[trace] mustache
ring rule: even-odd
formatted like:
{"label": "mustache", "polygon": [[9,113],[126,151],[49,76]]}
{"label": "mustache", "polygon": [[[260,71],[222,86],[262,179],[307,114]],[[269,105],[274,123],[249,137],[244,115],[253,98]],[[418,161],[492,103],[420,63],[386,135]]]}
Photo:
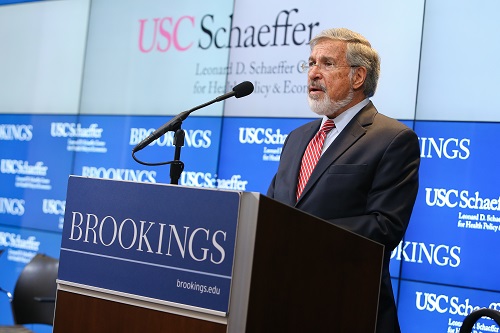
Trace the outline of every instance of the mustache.
{"label": "mustache", "polygon": [[321,91],[326,92],[326,86],[325,86],[320,83],[313,81],[308,84],[308,88],[309,90],[313,88],[316,89],[323,90]]}

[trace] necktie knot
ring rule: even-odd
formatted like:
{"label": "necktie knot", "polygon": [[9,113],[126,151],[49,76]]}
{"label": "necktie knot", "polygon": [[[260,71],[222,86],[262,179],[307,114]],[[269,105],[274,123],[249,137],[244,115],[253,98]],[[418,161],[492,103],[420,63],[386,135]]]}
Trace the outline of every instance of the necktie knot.
{"label": "necktie knot", "polygon": [[327,119],[323,124],[321,128],[320,127],[320,131],[325,132],[323,133],[327,133],[329,132],[335,127],[335,123],[331,119]]}

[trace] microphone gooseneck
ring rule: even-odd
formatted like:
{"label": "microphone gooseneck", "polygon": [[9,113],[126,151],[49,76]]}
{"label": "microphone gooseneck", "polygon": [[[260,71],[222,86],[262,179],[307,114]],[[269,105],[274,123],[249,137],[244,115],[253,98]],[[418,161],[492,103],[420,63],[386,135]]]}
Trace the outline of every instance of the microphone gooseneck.
{"label": "microphone gooseneck", "polygon": [[132,153],[139,151],[160,137],[164,134],[169,131],[175,131],[181,127],[182,121],[186,119],[189,115],[191,113],[199,109],[234,96],[238,98],[244,97],[252,93],[254,89],[254,85],[250,81],[245,81],[233,87],[232,91],[218,97],[206,103],[200,105],[189,110],[182,112],[176,116],[156,130],[150,135],[143,140],[133,148]]}

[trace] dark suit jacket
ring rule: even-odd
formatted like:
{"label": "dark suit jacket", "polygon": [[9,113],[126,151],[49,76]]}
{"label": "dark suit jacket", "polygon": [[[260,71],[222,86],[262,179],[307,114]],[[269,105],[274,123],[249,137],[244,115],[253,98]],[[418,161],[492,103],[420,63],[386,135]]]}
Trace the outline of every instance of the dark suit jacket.
{"label": "dark suit jacket", "polygon": [[311,214],[385,245],[385,251],[377,321],[377,333],[400,332],[389,272],[390,253],[401,241],[408,225],[418,190],[418,172],[420,160],[420,152],[418,139],[415,133],[402,123],[378,113],[371,101],[349,123],[321,157],[298,201],[295,196],[301,159],[308,143],[319,129],[321,119],[310,122],[292,131],[285,141],[278,170],[269,188],[267,195],[279,201]]}

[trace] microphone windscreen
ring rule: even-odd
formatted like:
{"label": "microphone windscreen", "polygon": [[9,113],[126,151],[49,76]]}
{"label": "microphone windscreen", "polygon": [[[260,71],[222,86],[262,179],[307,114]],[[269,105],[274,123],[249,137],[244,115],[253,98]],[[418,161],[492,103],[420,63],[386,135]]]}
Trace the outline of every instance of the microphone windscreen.
{"label": "microphone windscreen", "polygon": [[245,81],[237,85],[233,88],[233,92],[235,93],[235,97],[238,98],[244,97],[250,94],[254,91],[254,86],[251,82],[247,81]]}

